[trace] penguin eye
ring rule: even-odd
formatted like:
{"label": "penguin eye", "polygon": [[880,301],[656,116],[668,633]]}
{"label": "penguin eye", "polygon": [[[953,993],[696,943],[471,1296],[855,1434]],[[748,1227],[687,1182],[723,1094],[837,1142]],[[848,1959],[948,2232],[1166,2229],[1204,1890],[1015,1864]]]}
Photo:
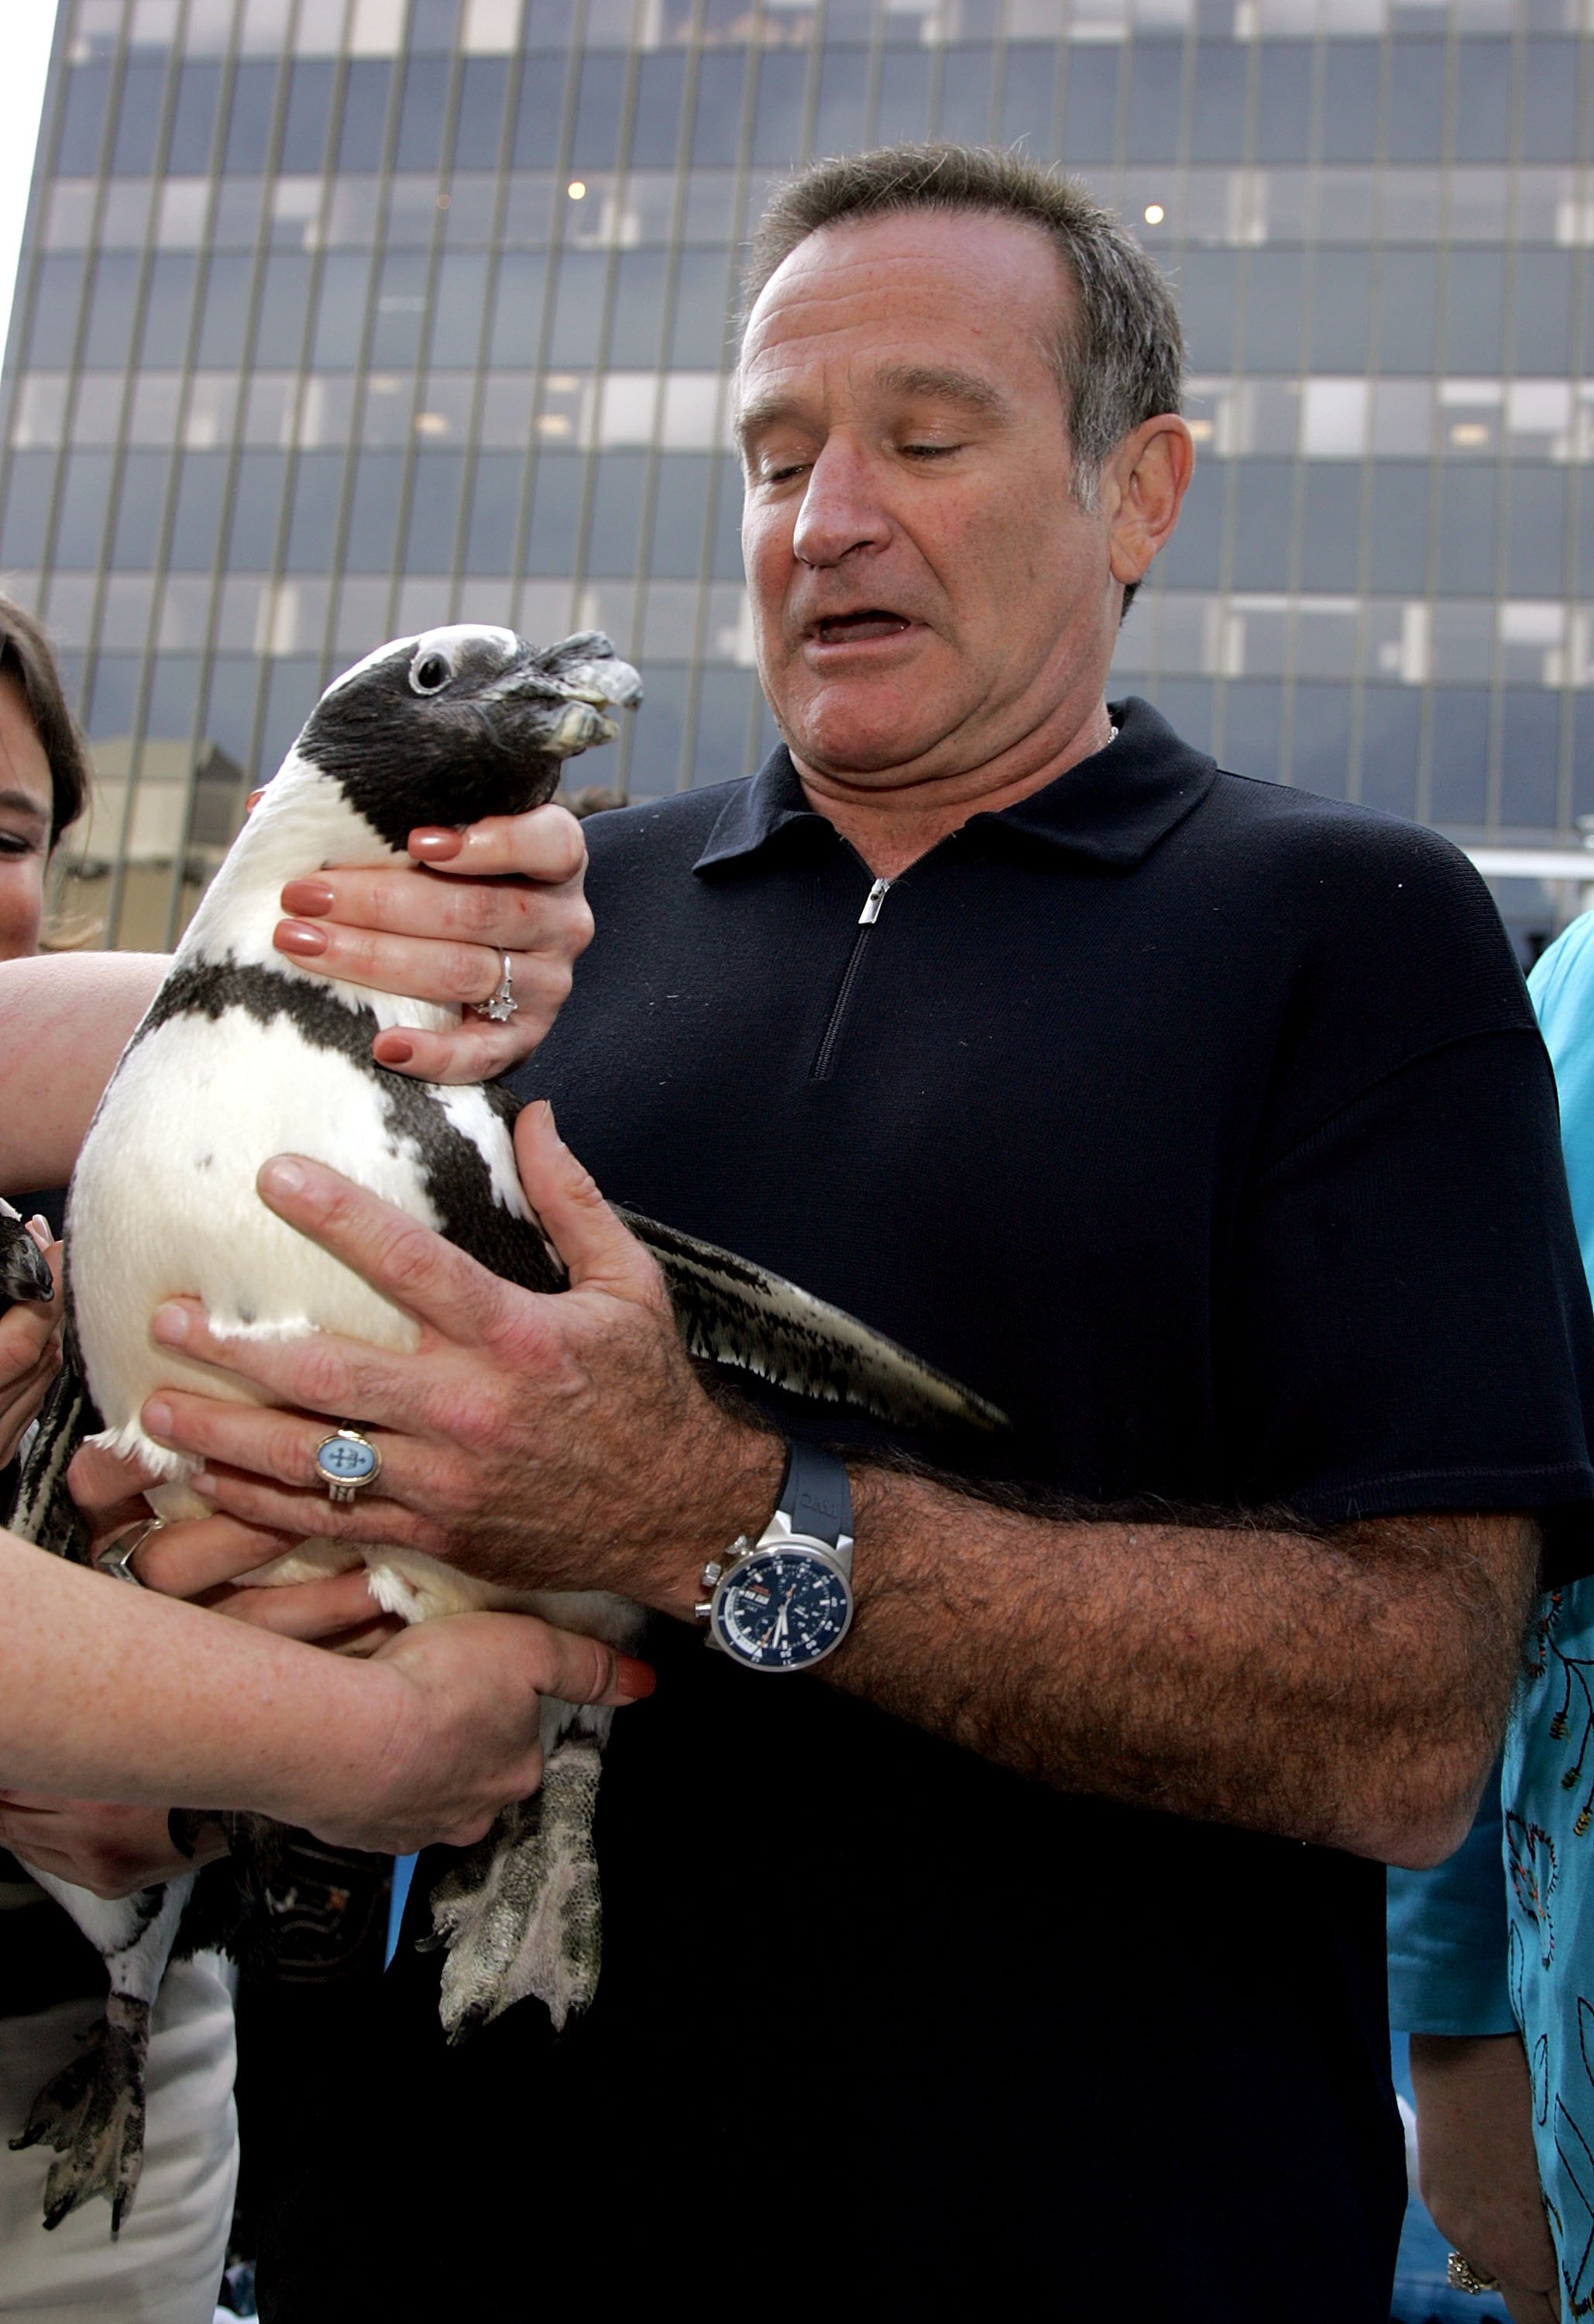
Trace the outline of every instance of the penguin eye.
{"label": "penguin eye", "polygon": [[440,690],[448,681],[452,674],[449,664],[440,653],[428,655],[411,669],[410,682],[413,689],[421,693],[431,693]]}

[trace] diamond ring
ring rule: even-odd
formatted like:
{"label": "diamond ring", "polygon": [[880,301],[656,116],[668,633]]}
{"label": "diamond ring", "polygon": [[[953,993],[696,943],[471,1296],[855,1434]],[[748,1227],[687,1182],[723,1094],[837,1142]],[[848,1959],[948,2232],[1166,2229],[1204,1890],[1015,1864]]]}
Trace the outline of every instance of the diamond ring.
{"label": "diamond ring", "polygon": [[495,1022],[505,1022],[518,1011],[519,1004],[512,993],[511,954],[505,952],[501,954],[502,973],[498,986],[489,999],[483,1002],[470,1004],[475,1014],[481,1018]]}

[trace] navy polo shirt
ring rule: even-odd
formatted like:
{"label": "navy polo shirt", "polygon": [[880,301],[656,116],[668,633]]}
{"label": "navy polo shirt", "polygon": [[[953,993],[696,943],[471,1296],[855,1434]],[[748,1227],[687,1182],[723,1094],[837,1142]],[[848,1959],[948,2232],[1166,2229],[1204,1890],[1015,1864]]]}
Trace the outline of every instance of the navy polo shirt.
{"label": "navy polo shirt", "polygon": [[[875,899],[865,864],[806,800],[784,751],[749,781],[607,815],[587,825],[597,934],[555,1029],[521,1075],[611,1197],[778,1268],[932,1359],[1011,1415],[1009,1437],[933,1447],[935,1457],[1099,1505],[1293,1510],[1318,1526],[1382,1511],[1543,1509],[1560,1573],[1588,1565],[1594,1337],[1562,1176],[1552,1081],[1518,972],[1486,890],[1460,854],[1426,830],[1221,771],[1133,701],[1111,746],[1015,807],[974,816]],[[522,2307],[477,2238],[481,2292],[528,2313],[550,2246],[589,2253],[627,2224],[627,2283],[718,2313],[769,2314],[844,2292],[847,2311],[917,2318],[1021,2298],[1046,2314],[1384,2324],[1404,2188],[1401,2139],[1387,2079],[1381,1868],[1337,1852],[1069,1796],[990,1765],[808,1678],[761,1680],[659,1622],[656,1699],[618,1719],[598,1809],[607,1952],[596,2005],[556,2043],[534,2004],[449,2054],[435,2031],[435,1964],[402,1960],[389,1985],[411,2020],[393,2106],[406,2169],[456,2174],[456,2126],[475,2123],[462,2203],[524,2226]],[[811,1407],[802,1425],[834,1440],[880,1434],[856,1415]]]}

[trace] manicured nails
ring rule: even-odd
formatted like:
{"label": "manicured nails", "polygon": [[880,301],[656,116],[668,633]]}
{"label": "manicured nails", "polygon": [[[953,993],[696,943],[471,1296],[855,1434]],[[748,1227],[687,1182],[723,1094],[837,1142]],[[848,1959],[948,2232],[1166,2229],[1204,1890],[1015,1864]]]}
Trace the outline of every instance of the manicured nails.
{"label": "manicured nails", "polygon": [[283,920],[277,925],[273,936],[274,947],[291,955],[301,957],[318,957],[328,950],[329,939],[326,931],[312,921]]}
{"label": "manicured nails", "polygon": [[411,1062],[415,1053],[412,1042],[401,1034],[391,1031],[379,1035],[373,1044],[373,1055],[379,1064],[390,1066],[404,1065]]}
{"label": "manicured nails", "polygon": [[290,915],[313,918],[327,915],[332,910],[335,900],[333,890],[325,882],[300,877],[285,884],[281,896],[281,908]]}
{"label": "manicured nails", "polygon": [[616,1657],[616,1683],[625,1701],[638,1701],[650,1696],[656,1689],[657,1676],[653,1667],[635,1657],[621,1655]]}
{"label": "manicured nails", "polygon": [[451,861],[460,853],[464,845],[464,835],[459,831],[445,827],[422,827],[410,833],[407,845],[410,855],[423,862],[443,862]]}

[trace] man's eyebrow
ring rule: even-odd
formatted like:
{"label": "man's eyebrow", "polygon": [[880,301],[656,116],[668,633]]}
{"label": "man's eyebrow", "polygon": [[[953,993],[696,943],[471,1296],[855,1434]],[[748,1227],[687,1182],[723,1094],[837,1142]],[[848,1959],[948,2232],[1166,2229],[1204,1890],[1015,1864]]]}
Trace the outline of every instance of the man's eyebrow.
{"label": "man's eyebrow", "polygon": [[32,794],[24,790],[14,788],[0,788],[0,810],[9,810],[22,813],[42,825],[50,822],[50,812],[41,807]]}
{"label": "man's eyebrow", "polygon": [[951,367],[895,364],[883,367],[876,375],[878,383],[892,392],[927,400],[955,402],[982,414],[1000,415],[1009,410],[1009,400],[993,382],[980,374]]}

